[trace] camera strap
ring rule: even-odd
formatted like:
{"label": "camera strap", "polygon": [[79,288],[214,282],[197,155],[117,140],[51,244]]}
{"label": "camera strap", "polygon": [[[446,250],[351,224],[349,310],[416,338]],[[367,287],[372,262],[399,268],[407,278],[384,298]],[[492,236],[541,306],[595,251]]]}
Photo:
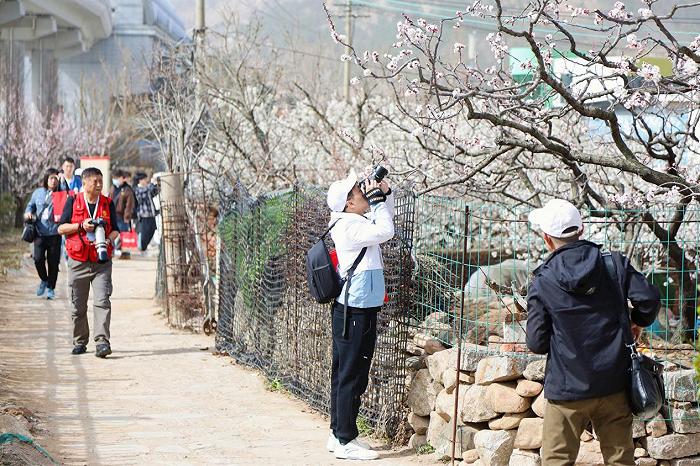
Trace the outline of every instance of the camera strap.
{"label": "camera strap", "polygon": [[90,209],[86,194],[87,193],[83,191],[83,197],[85,202],[86,208],[91,219],[93,221],[98,210],[99,201],[100,199],[99,194],[94,208],[92,212],[90,212]]}
{"label": "camera strap", "polygon": [[[93,210],[91,213],[86,193],[87,192],[83,191],[83,198],[85,203],[86,209],[91,220],[94,220],[98,211],[100,196],[99,194]],[[95,242],[95,235],[94,231],[92,232],[86,232],[86,236],[89,242]]]}

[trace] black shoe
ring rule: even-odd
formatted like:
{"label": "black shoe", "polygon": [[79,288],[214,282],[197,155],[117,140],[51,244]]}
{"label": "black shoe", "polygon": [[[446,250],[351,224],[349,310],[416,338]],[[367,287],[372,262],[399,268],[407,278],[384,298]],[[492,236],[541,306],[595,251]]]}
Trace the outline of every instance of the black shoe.
{"label": "black shoe", "polygon": [[79,344],[75,345],[72,351],[73,356],[74,355],[78,355],[86,353],[87,349],[87,346],[82,344]]}
{"label": "black shoe", "polygon": [[95,356],[100,358],[104,358],[112,353],[111,349],[109,345],[110,344],[97,344],[96,347]]}

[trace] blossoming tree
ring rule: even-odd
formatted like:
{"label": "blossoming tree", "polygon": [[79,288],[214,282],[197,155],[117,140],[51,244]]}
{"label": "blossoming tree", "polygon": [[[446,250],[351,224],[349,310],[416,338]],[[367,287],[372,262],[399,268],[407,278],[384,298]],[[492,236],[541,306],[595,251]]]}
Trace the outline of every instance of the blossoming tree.
{"label": "blossoming tree", "polygon": [[[540,205],[542,194],[566,197],[600,215],[609,215],[604,209],[634,207],[635,214],[667,248],[671,266],[678,270],[686,329],[694,329],[697,277],[696,251],[686,250],[679,235],[687,218],[688,206],[700,199],[698,144],[700,36],[690,39],[678,31],[673,19],[683,13],[700,9],[697,3],[662,9],[652,0],[636,11],[630,11],[622,1],[605,10],[576,7],[563,0],[533,0],[515,8],[507,8],[502,0],[477,1],[451,17],[433,22],[403,14],[397,25],[396,42],[385,50],[350,50],[341,60],[353,60],[359,72],[355,81],[382,80],[389,84],[412,128],[411,132],[432,156],[428,163],[440,162],[440,157],[460,162],[464,167],[437,187],[475,195],[486,187],[487,199],[532,206]],[[447,32],[476,20],[489,24],[493,32],[486,37],[492,56],[490,66],[480,66],[466,56],[464,43],[447,41]],[[326,9],[333,41],[348,47],[347,39],[336,31],[331,13]],[[670,207],[671,217],[660,219],[650,206],[659,201]],[[430,150],[436,141],[446,141],[452,150]],[[582,45],[592,36],[593,47]]]}

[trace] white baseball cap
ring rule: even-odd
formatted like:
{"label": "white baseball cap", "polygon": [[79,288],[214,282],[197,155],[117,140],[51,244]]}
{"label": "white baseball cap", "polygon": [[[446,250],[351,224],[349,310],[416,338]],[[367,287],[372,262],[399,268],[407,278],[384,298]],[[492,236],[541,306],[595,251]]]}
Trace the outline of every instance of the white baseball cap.
{"label": "white baseball cap", "polygon": [[342,180],[337,181],[331,184],[327,194],[327,203],[330,209],[335,212],[342,212],[345,208],[348,196],[348,195],[357,182],[357,176],[354,171],[351,171],[348,177]]}
{"label": "white baseball cap", "polygon": [[[566,238],[574,236],[581,233],[583,227],[581,214],[575,206],[566,200],[558,199],[551,199],[546,205],[541,208],[533,210],[528,216],[528,220],[534,226],[550,236],[558,238]],[[575,226],[577,230],[565,232]]]}

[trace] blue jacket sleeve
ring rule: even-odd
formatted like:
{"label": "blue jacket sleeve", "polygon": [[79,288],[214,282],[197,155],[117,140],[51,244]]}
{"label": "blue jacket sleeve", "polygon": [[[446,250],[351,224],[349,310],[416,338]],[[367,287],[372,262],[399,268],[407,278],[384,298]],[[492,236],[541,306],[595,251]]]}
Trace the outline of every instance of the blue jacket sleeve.
{"label": "blue jacket sleeve", "polygon": [[633,267],[626,257],[622,261],[625,268],[626,278],[626,290],[627,297],[632,304],[631,321],[637,325],[644,327],[651,325],[656,320],[660,305],[660,293],[657,287],[649,282],[644,276]]}
{"label": "blue jacket sleeve", "polygon": [[552,334],[552,324],[550,315],[540,297],[537,288],[537,278],[535,278],[531,284],[528,292],[527,305],[527,318],[526,341],[528,347],[533,353],[540,354],[548,354],[550,347],[550,342]]}
{"label": "blue jacket sleeve", "polygon": [[37,190],[35,190],[32,194],[28,203],[25,209],[25,213],[32,213],[32,214],[36,213],[37,208],[36,201]]}

